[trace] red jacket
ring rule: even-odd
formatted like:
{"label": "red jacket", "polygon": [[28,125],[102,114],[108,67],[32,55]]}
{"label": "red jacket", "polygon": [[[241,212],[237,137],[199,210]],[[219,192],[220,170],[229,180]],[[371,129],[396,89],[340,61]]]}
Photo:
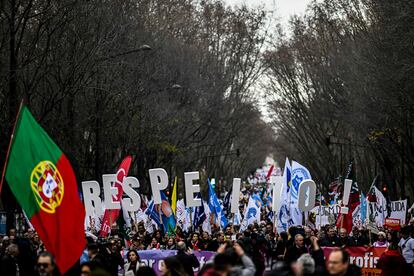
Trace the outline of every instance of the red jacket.
{"label": "red jacket", "polygon": [[404,258],[398,250],[393,250],[387,249],[381,256],[377,264],[377,268],[382,269],[381,276],[388,276],[405,275],[406,273],[404,268],[406,267],[406,263]]}

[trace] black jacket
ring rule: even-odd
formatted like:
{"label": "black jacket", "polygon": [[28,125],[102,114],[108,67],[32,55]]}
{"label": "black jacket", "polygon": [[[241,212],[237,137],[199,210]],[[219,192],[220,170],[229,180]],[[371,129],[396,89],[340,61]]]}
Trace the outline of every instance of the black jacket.
{"label": "black jacket", "polygon": [[193,268],[197,268],[201,265],[200,264],[197,258],[194,254],[186,254],[185,252],[179,251],[178,250],[176,257],[183,266],[185,271],[186,271],[189,276],[194,276]]}

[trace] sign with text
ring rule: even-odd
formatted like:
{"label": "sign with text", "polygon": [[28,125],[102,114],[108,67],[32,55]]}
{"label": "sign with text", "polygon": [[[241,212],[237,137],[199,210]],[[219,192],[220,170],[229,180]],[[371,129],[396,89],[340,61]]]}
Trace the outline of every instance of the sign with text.
{"label": "sign with text", "polygon": [[385,227],[389,228],[387,229],[395,230],[399,231],[401,228],[400,219],[398,219],[386,218],[385,221]]}
{"label": "sign with text", "polygon": [[[369,248],[356,246],[357,247],[346,247],[345,249],[350,255],[350,264],[354,264],[362,269],[361,274],[364,275],[369,274],[368,272],[373,273],[369,275],[380,275],[381,270],[376,268],[379,259],[383,253],[387,248],[379,248],[367,247]],[[328,261],[328,258],[331,251],[335,249],[335,247],[322,247],[322,248],[326,261]]]}
{"label": "sign with text", "polygon": [[[143,250],[137,252],[141,260],[145,265],[153,268],[157,275],[161,275],[161,264],[162,260],[168,257],[177,255],[177,250]],[[194,251],[193,253],[197,258],[200,264],[200,268],[204,266],[205,263],[215,256],[215,252],[205,251]],[[124,255],[125,259],[127,254],[127,250],[125,250]],[[194,272],[198,273],[199,269],[194,269]]]}

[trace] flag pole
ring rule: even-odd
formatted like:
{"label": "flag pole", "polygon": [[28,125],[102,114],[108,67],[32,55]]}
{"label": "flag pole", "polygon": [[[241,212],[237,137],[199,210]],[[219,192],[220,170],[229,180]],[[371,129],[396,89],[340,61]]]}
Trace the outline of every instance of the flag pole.
{"label": "flag pole", "polygon": [[[319,221],[320,219],[319,228],[318,230],[320,230],[322,225],[321,226],[322,222],[322,216],[321,212],[322,208],[322,195],[320,190],[320,198],[319,213]],[[315,221],[316,223],[316,220]]]}
{"label": "flag pole", "polygon": [[7,150],[5,162],[3,168],[1,180],[0,185],[0,196],[1,194],[2,188],[4,180],[6,170],[8,162],[10,152],[14,137],[15,130],[17,123],[17,121],[20,115],[24,100],[22,98],[22,100],[20,103],[20,104],[16,118],[14,124],[8,147],[8,150]]}
{"label": "flag pole", "polygon": [[367,193],[367,197],[374,186],[378,177],[378,175],[376,175]]}
{"label": "flag pole", "polygon": [[193,227],[192,216],[192,207],[189,208],[190,210],[189,209],[190,213],[190,231],[193,231]]}

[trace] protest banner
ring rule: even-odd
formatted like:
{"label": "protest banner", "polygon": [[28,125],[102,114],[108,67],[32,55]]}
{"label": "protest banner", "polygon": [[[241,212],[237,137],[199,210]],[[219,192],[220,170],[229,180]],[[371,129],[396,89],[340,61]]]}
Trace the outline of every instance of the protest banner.
{"label": "protest banner", "polygon": [[[153,268],[157,275],[161,275],[161,261],[166,258],[171,256],[175,256],[178,252],[175,250],[141,250],[143,251],[138,251],[138,253],[142,263],[146,264],[145,265]],[[205,263],[215,256],[215,252],[205,251],[193,251],[193,253],[197,258],[200,263],[200,267],[203,267]],[[125,259],[128,251],[125,250],[123,255]],[[196,276],[199,269],[194,269],[195,274]]]}
{"label": "protest banner", "polygon": [[389,217],[390,218],[394,219],[398,219],[400,220],[400,224],[403,225],[406,223],[407,203],[407,199],[404,200],[392,201],[391,202],[391,213]]}
{"label": "protest banner", "polygon": [[[407,205],[407,199],[403,200],[393,201],[391,201],[391,212],[388,217],[388,218],[395,219],[399,219],[401,225],[404,225],[406,221]],[[374,202],[370,202],[370,213],[369,211],[370,217],[370,221],[372,221],[379,222],[382,217],[382,213],[386,213],[387,214],[386,210],[381,210],[384,208],[380,206],[379,206]],[[385,217],[383,222],[382,223],[386,222],[385,221]],[[381,222],[380,224],[379,226],[381,226]],[[377,225],[378,226],[378,222]]]}
{"label": "protest banner", "polygon": [[[387,248],[378,248],[370,247],[356,246],[354,247],[346,247],[345,249],[350,255],[350,264],[354,264],[362,269],[361,275],[380,275],[381,270],[376,268],[378,261],[382,254]],[[322,247],[322,248],[326,261],[328,261],[328,258],[331,251],[335,249],[335,247]]]}
{"label": "protest banner", "polygon": [[322,226],[333,223],[336,221],[337,217],[340,212],[340,207],[337,203],[333,205],[327,206],[326,205],[322,206],[317,206],[313,208],[310,212],[316,215],[316,226],[319,230],[320,226]]}
{"label": "protest banner", "polygon": [[385,224],[384,224],[386,228],[393,230],[395,230],[399,231],[401,228],[401,226],[400,219],[398,219],[386,218],[385,220]]}

